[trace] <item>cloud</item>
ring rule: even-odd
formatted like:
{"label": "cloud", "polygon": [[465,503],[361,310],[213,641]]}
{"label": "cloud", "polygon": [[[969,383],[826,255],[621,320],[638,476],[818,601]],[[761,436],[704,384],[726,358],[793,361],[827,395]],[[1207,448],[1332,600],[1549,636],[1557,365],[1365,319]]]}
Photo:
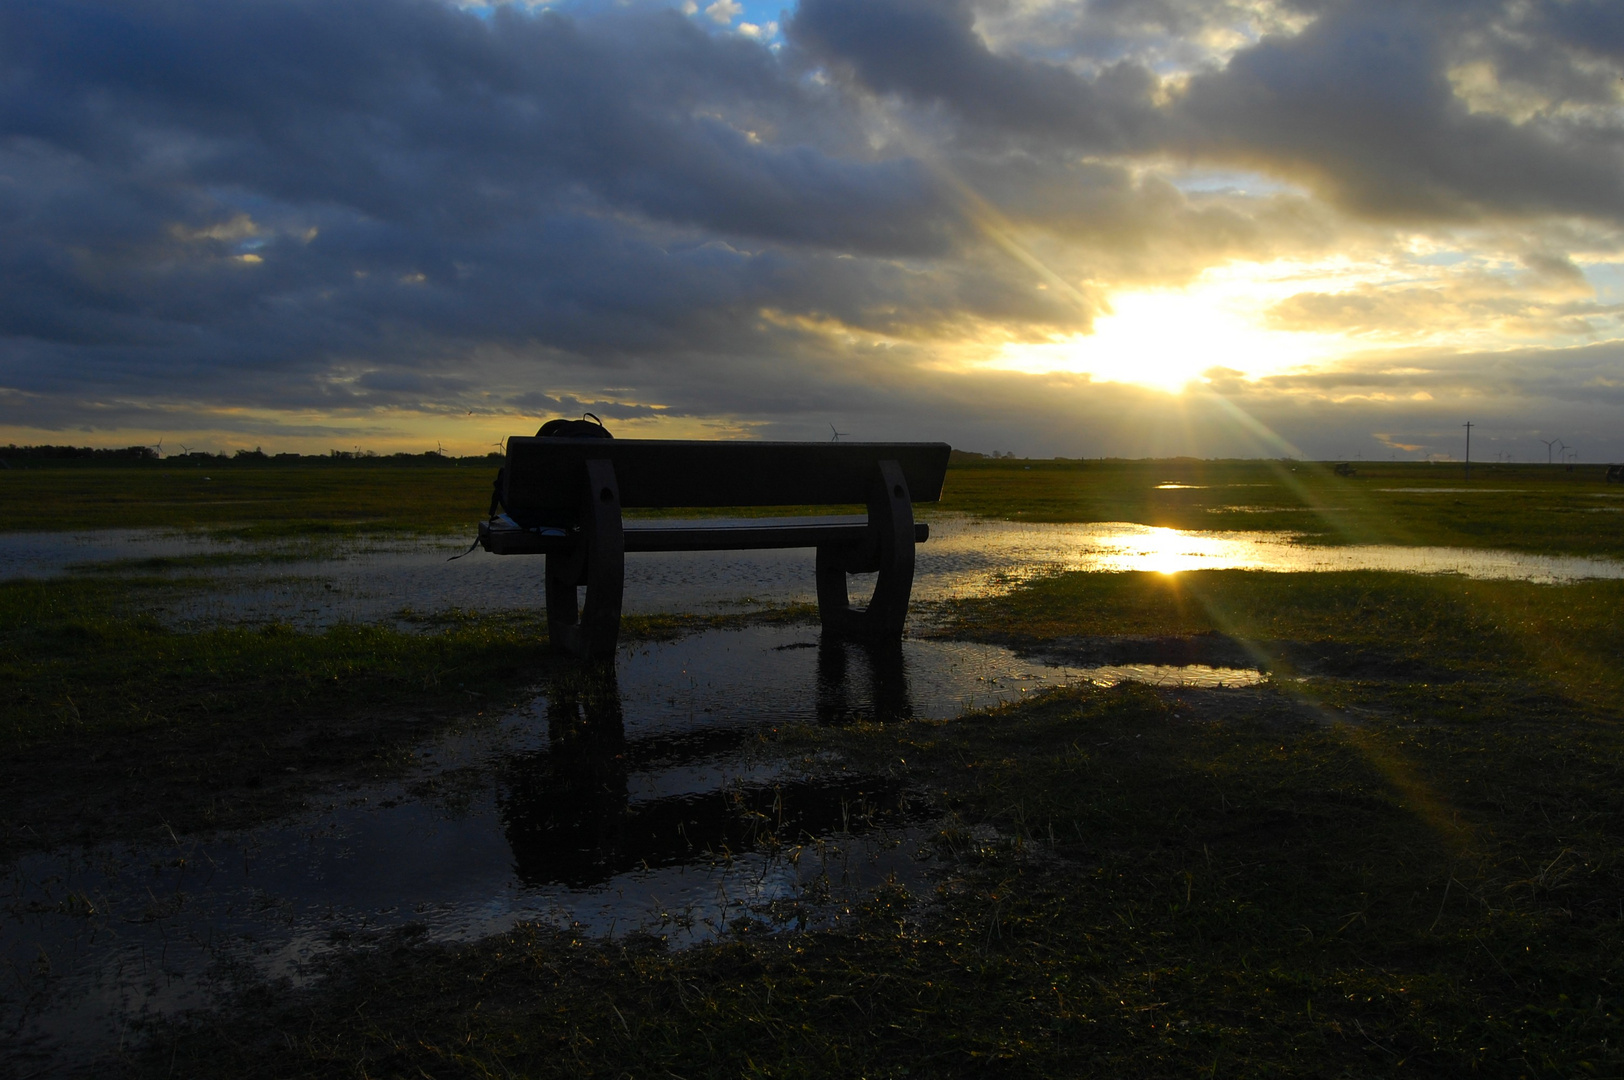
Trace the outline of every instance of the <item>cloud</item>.
{"label": "cloud", "polygon": [[[731,0],[685,8],[585,1],[552,11],[506,4],[477,12],[430,0],[14,0],[0,9],[0,414],[11,430],[205,430],[291,438],[389,437],[587,409],[634,428],[816,435],[830,419],[859,429],[1050,453],[1272,451],[1234,410],[1300,448],[1387,437],[1422,446],[1402,424],[1499,393],[1507,417],[1524,405],[1609,431],[1620,309],[1611,267],[1624,243],[1619,81],[1624,45],[1616,4],[1311,2],[804,0],[783,20],[784,48],[768,47],[773,28]],[[1184,400],[1080,374],[989,372],[981,361],[1004,346],[1085,336],[1123,291],[1185,288],[1240,265],[1272,268],[1262,322],[1275,333],[1339,335],[1366,356],[1262,376],[1233,362]],[[1293,265],[1321,267],[1287,288]]]}
{"label": "cloud", "polygon": [[730,24],[733,19],[743,13],[743,6],[734,0],[716,0],[704,8],[707,17],[719,25],[726,26]]}
{"label": "cloud", "polygon": [[[1005,140],[1061,139],[1088,154],[1172,154],[1251,168],[1306,184],[1347,211],[1379,219],[1469,219],[1486,214],[1578,213],[1617,220],[1624,215],[1624,134],[1615,115],[1569,114],[1556,106],[1580,101],[1617,104],[1616,76],[1586,75],[1576,42],[1546,57],[1546,71],[1532,71],[1548,103],[1523,119],[1472,109],[1450,82],[1450,72],[1477,63],[1491,73],[1512,68],[1496,31],[1518,28],[1522,5],[1334,3],[1295,30],[1270,34],[1232,52],[1224,64],[1163,78],[1141,60],[1128,56],[1086,73],[1054,60],[1030,58],[1016,47],[997,53],[977,31],[977,9],[967,0],[804,0],[786,29],[796,44],[836,66],[869,91],[944,108]],[[1565,25],[1583,20],[1541,7],[1541,19]],[[1169,4],[1159,10],[1171,28],[1187,10]]]}
{"label": "cloud", "polygon": [[[1221,70],[1192,76],[1176,107],[1184,128],[1179,141],[1198,153],[1221,155],[1306,179],[1329,198],[1357,213],[1382,217],[1468,218],[1487,213],[1575,213],[1617,220],[1624,211],[1621,131],[1577,123],[1560,115],[1539,115],[1519,124],[1509,117],[1472,111],[1449,84],[1448,71],[1474,54],[1470,7],[1348,4],[1326,14],[1292,38],[1267,38],[1240,52]],[[1478,20],[1476,30],[1489,31],[1493,20]]]}
{"label": "cloud", "polygon": [[1299,292],[1270,307],[1265,323],[1274,328],[1293,331],[1332,331],[1365,337],[1394,337],[1411,342],[1423,339],[1466,341],[1549,339],[1588,339],[1617,335],[1624,327],[1624,305],[1597,303],[1582,271],[1564,259],[1529,255],[1532,273],[1508,275],[1456,274],[1436,277],[1430,282],[1363,284],[1339,293]]}
{"label": "cloud", "polygon": [[842,68],[865,87],[881,94],[898,94],[920,103],[944,105],[971,121],[1009,133],[1063,135],[1074,145],[1094,151],[1123,149],[1146,142],[1144,128],[1157,120],[1152,98],[1158,81],[1144,66],[1125,61],[1087,79],[1062,65],[994,53],[974,31],[975,8],[966,0],[803,0],[785,31],[798,46]]}
{"label": "cloud", "polygon": [[361,0],[354,4],[11,5],[3,18],[5,142],[0,147],[4,291],[0,311],[9,344],[0,369],[14,386],[118,384],[174,375],[249,392],[264,367],[316,371],[339,358],[391,354],[397,364],[431,360],[484,337],[609,352],[665,348],[661,338],[696,343],[770,299],[782,306],[827,305],[849,319],[886,264],[833,262],[828,253],[920,258],[949,250],[962,227],[927,173],[909,160],[817,150],[815,141],[841,150],[860,137],[847,117],[782,71],[759,46],[708,37],[674,15],[586,21],[500,10],[487,22],[434,4]]}

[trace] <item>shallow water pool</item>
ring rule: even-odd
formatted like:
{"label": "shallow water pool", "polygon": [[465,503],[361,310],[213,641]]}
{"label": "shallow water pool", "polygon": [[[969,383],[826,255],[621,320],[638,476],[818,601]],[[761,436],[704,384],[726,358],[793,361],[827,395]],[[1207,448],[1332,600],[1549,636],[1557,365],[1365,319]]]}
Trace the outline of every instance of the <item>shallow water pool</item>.
{"label": "shallow water pool", "polygon": [[[405,611],[431,613],[453,609],[492,611],[536,609],[542,605],[542,559],[534,557],[498,557],[479,551],[449,562],[465,546],[446,537],[364,538],[338,554],[329,543],[252,545],[189,534],[129,531],[85,534],[0,534],[0,577],[43,577],[90,571],[207,577],[210,586],[176,593],[158,614],[176,624],[283,621],[303,626],[390,619]],[[1522,580],[1545,583],[1624,577],[1624,561],[1599,558],[1533,555],[1493,550],[1382,545],[1324,546],[1299,542],[1295,534],[1278,532],[1201,532],[1116,523],[1035,525],[944,514],[931,518],[931,539],[919,548],[913,598],[921,602],[1000,594],[1036,577],[1072,570],[1179,572],[1203,569],[1242,569],[1284,572],[1371,570]],[[815,602],[812,551],[748,551],[744,552],[639,554],[627,558],[625,610],[634,613],[737,611]]]}
{"label": "shallow water pool", "polygon": [[1257,670],[1136,665],[1113,668],[1047,667],[993,646],[911,639],[892,652],[821,642],[814,627],[772,626],[702,633],[679,641],[622,649],[612,683],[552,685],[479,727],[427,741],[415,750],[421,766],[403,780],[351,785],[323,793],[318,808],[290,820],[216,837],[66,850],[24,857],[8,868],[0,885],[0,1029],[44,1069],[114,1048],[145,1019],[207,1005],[235,982],[269,977],[307,979],[320,959],[380,931],[408,927],[432,940],[471,940],[530,921],[615,935],[643,929],[679,945],[715,938],[741,917],[770,928],[839,925],[861,893],[889,879],[918,888],[932,863],[935,808],[919,801],[893,772],[867,772],[825,757],[787,757],[760,736],[785,723],[842,724],[857,718],[944,718],[1081,680],[1247,687],[1265,678]]}

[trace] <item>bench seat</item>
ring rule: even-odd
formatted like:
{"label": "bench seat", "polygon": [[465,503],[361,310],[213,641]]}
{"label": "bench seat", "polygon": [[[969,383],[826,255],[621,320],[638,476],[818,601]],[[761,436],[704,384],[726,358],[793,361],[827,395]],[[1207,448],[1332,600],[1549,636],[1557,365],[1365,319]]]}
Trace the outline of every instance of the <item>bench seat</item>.
{"label": "bench seat", "polygon": [[[613,660],[624,589],[624,557],[629,553],[801,548],[814,550],[819,616],[826,634],[875,642],[897,641],[903,632],[914,569],[914,548],[929,538],[928,526],[913,520],[913,503],[938,501],[951,448],[945,443],[808,443],[512,437],[498,488],[507,514],[480,525],[479,544],[495,555],[544,555],[548,625],[553,646],[595,662]],[[622,509],[849,506],[867,504],[868,514],[777,518],[671,519],[623,520]],[[873,596],[864,609],[850,607],[847,575],[877,572]],[[576,590],[587,587],[583,606]]]}
{"label": "bench seat", "polygon": [[[812,549],[831,544],[854,544],[866,541],[870,527],[866,514],[772,519],[636,520],[624,522],[624,550],[629,553],[779,549]],[[547,533],[483,521],[479,528],[480,541],[485,550],[500,555],[565,553],[576,544],[576,536],[557,530]],[[914,543],[925,543],[929,538],[929,524],[917,521],[914,526]]]}

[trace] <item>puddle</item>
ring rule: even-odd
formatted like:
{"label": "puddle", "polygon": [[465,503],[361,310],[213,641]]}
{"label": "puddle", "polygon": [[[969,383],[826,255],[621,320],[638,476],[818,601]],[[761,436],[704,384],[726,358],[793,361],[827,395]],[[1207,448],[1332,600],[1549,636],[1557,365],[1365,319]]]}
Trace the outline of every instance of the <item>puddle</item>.
{"label": "puddle", "polygon": [[1084,679],[1243,686],[1264,678],[1257,670],[1130,665],[1092,668],[1046,667],[990,645],[908,640],[891,653],[820,642],[815,627],[773,626],[713,632],[621,652],[614,686],[583,689],[557,684],[479,729],[439,738],[417,748],[424,766],[407,779],[327,792],[328,805],[289,821],[219,837],[146,846],[115,845],[23,857],[0,880],[0,1031],[42,1070],[120,1046],[142,1019],[208,1005],[225,987],[268,976],[307,980],[321,958],[379,931],[411,925],[432,941],[474,940],[527,921],[598,933],[657,932],[677,946],[717,937],[738,918],[795,928],[840,925],[855,898],[889,879],[926,891],[933,808],[914,799],[895,776],[865,773],[822,758],[783,761],[758,735],[782,723],[841,724],[856,718],[944,718]]}
{"label": "puddle", "polygon": [[1207,569],[1239,569],[1281,572],[1372,570],[1523,580],[1548,583],[1597,578],[1624,578],[1624,561],[1568,556],[1541,556],[1492,550],[1384,545],[1328,546],[1299,543],[1293,533],[1191,531],[1116,523],[1065,525],[1024,524],[968,518],[933,519],[931,540],[919,549],[915,596],[924,599],[997,594],[1038,576],[1066,571],[1147,571],[1169,573]]}
{"label": "puddle", "polygon": [[[260,547],[199,536],[132,532],[67,537],[57,534],[0,534],[0,576],[49,576],[115,560],[137,570],[146,559],[192,559],[174,573],[211,578],[209,589],[177,590],[154,613],[173,624],[288,622],[297,626],[393,619],[403,612],[536,610],[542,604],[542,558],[500,557],[477,551],[452,563],[446,560],[465,546],[450,537],[364,539],[337,557],[329,546],[276,545]],[[1189,531],[1116,523],[1044,525],[944,515],[931,518],[931,539],[919,548],[913,598],[919,602],[1004,593],[1033,578],[1070,570],[1179,572],[1203,569],[1244,569],[1283,572],[1377,570],[1522,580],[1545,583],[1624,577],[1624,562],[1613,559],[1533,555],[1491,550],[1366,545],[1339,547],[1299,543],[1291,532]],[[734,611],[815,601],[812,551],[638,554],[627,558],[625,610],[634,613]]]}
{"label": "puddle", "polygon": [[1343,510],[1339,507],[1283,507],[1266,505],[1233,504],[1205,508],[1208,514],[1271,514],[1294,513],[1318,513]]}
{"label": "puddle", "polygon": [[1232,483],[1215,485],[1199,484],[1188,484],[1176,482],[1166,482],[1155,485],[1154,490],[1200,490],[1246,488],[1272,488],[1280,486],[1272,483]]}
{"label": "puddle", "polygon": [[11,532],[0,534],[0,580],[24,577],[45,577],[56,576],[75,566],[129,559],[183,558],[236,549],[240,546],[216,540],[206,533],[187,533],[158,530],[131,530],[109,529],[80,532]]}

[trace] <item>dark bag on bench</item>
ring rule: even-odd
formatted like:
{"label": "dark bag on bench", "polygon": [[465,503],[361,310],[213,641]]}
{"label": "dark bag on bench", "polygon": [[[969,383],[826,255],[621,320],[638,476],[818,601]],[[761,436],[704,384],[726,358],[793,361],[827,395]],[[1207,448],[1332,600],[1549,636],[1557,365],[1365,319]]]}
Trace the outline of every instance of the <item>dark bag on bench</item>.
{"label": "dark bag on bench", "polygon": [[585,412],[582,419],[571,419],[559,418],[547,421],[537,430],[537,437],[590,438],[601,438],[608,439],[613,437],[595,414]]}
{"label": "dark bag on bench", "polygon": [[[591,413],[584,413],[581,419],[558,418],[547,421],[537,430],[537,437],[556,438],[589,438],[612,439],[612,435],[597,416]],[[512,519],[512,513],[502,501],[505,477],[505,468],[499,470],[494,482],[488,515],[489,520],[495,520],[499,512],[507,512]],[[527,529],[541,527],[568,528],[574,525],[573,521],[531,519],[528,514],[524,520],[513,519],[521,527]]]}

